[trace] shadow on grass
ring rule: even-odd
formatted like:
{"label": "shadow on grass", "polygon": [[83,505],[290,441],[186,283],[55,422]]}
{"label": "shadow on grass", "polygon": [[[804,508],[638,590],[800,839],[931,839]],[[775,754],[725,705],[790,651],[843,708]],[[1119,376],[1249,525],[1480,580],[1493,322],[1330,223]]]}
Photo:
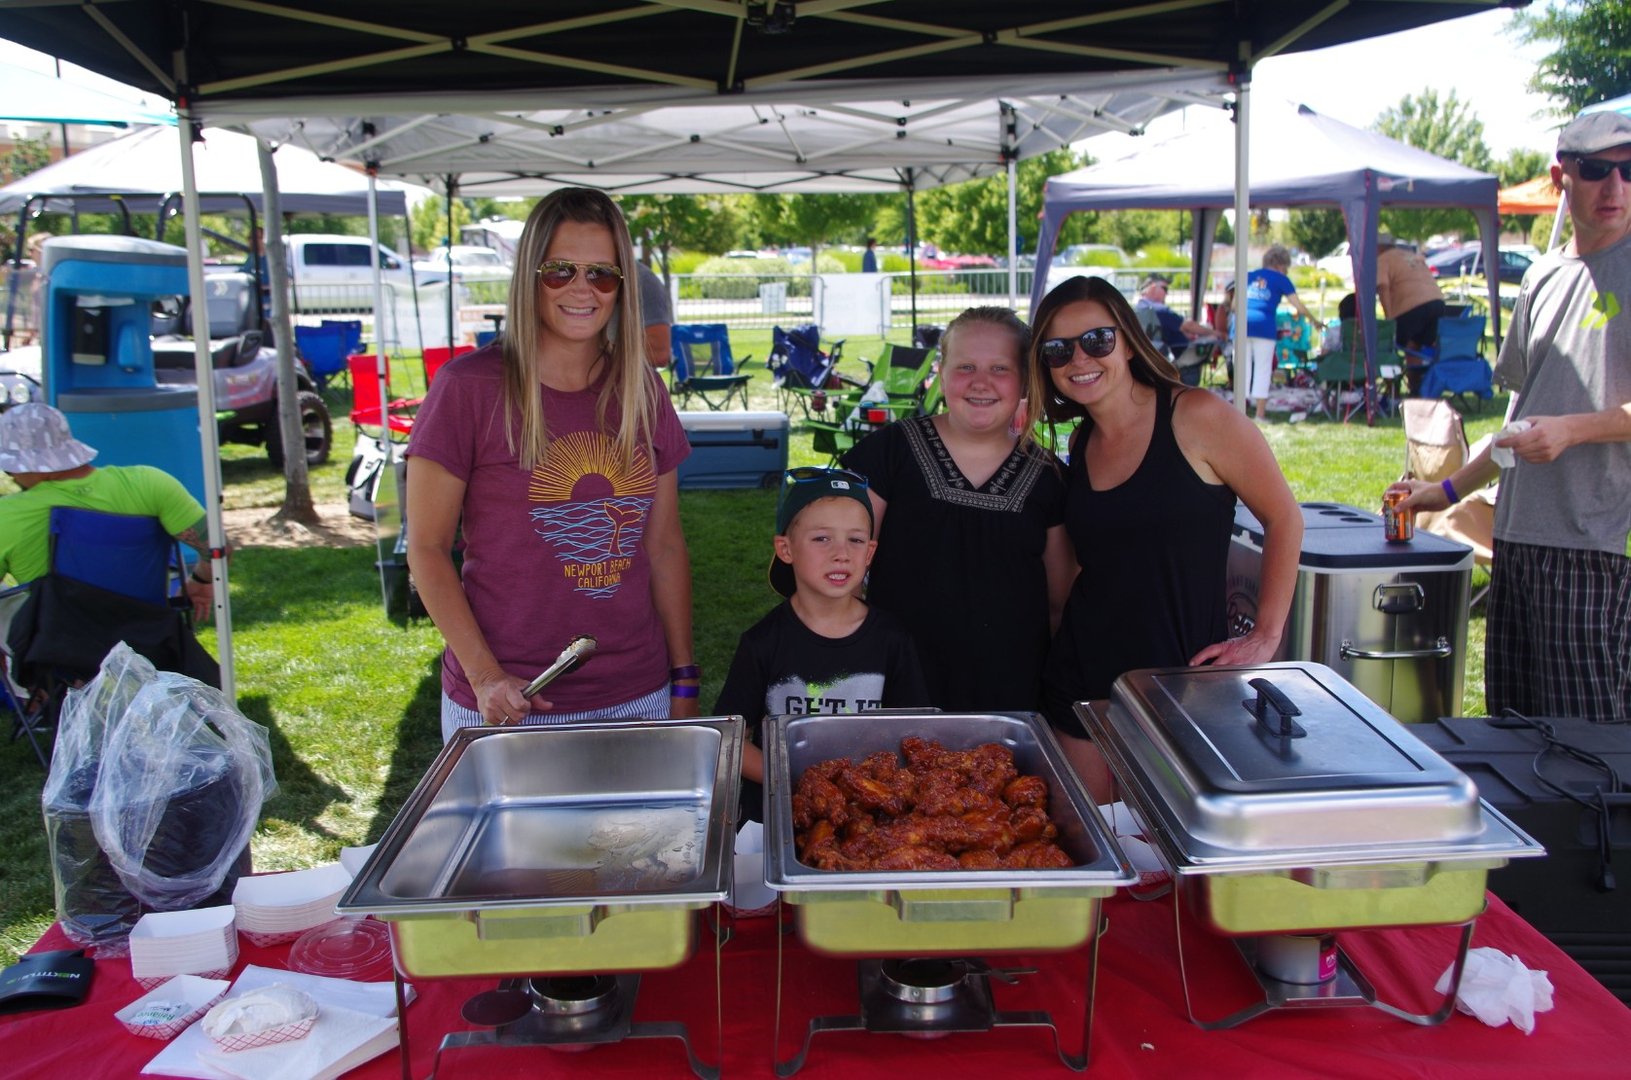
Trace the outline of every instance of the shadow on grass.
{"label": "shadow on grass", "polygon": [[379,799],[379,812],[375,814],[363,843],[376,843],[421,779],[442,747],[440,716],[441,681],[440,672],[441,658],[439,653],[432,661],[428,672],[420,681],[404,710]]}
{"label": "shadow on grass", "polygon": [[277,796],[262,806],[261,819],[276,818],[310,833],[340,840],[319,820],[330,804],[350,799],[349,793],[310,768],[295,750],[281,729],[268,697],[264,695],[251,695],[238,698],[239,711],[247,718],[263,726],[267,731],[279,790]]}

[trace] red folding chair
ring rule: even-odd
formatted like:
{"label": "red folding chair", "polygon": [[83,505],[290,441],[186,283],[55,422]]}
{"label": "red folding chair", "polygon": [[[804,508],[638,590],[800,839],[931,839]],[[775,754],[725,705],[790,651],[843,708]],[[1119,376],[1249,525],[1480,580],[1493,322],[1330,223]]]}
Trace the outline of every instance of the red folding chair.
{"label": "red folding chair", "polygon": [[438,371],[453,358],[476,350],[476,345],[460,345],[451,349],[444,347],[434,347],[423,349],[423,356],[427,388],[431,385]]}
{"label": "red folding chair", "polygon": [[357,355],[346,358],[351,377],[353,395],[352,422],[358,427],[388,427],[391,432],[406,435],[411,432],[413,421],[412,413],[422,399],[399,399],[387,401],[382,410],[382,402],[388,395],[388,382],[382,395],[378,369],[379,357],[371,355]]}

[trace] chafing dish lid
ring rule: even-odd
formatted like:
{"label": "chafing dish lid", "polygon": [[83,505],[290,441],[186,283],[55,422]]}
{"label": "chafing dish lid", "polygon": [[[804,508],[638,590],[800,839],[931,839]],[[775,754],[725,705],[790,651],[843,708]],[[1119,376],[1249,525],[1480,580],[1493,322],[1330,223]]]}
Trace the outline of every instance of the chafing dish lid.
{"label": "chafing dish lid", "polygon": [[1141,670],[1118,678],[1106,716],[1077,706],[1119,773],[1169,820],[1181,845],[1258,852],[1325,849],[1373,845],[1456,844],[1478,837],[1484,829],[1476,785],[1330,668],[1309,661],[1254,666]]}

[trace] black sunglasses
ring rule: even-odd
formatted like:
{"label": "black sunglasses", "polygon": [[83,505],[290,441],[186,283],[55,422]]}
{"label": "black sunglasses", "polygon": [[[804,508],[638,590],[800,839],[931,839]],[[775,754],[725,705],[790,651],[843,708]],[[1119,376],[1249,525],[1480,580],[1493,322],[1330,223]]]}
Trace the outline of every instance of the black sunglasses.
{"label": "black sunglasses", "polygon": [[1618,171],[1623,182],[1631,185],[1631,159],[1617,160],[1576,156],[1577,172],[1581,180],[1594,183],[1604,181],[1612,171]]}
{"label": "black sunglasses", "polygon": [[613,265],[597,263],[580,263],[564,260],[547,260],[538,267],[537,273],[543,284],[551,290],[561,290],[573,282],[581,269],[588,285],[599,293],[609,294],[617,290],[622,282],[623,275],[620,269]]}
{"label": "black sunglasses", "polygon": [[1118,330],[1113,326],[1105,326],[1088,330],[1076,338],[1053,338],[1042,341],[1040,347],[1040,355],[1050,368],[1061,368],[1069,364],[1073,358],[1075,348],[1078,343],[1086,355],[1093,358],[1102,358],[1110,354],[1116,347]]}

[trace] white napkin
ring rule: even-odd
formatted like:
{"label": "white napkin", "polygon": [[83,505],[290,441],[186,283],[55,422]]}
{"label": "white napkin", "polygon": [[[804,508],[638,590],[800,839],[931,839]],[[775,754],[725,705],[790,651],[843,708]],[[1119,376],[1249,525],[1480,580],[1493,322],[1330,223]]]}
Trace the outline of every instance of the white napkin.
{"label": "white napkin", "polygon": [[[337,1076],[396,1044],[396,1018],[371,1016],[343,1008],[324,1007],[308,1035],[303,1039],[232,1052],[215,1049],[202,1051],[198,1056],[200,1060],[228,1075],[243,1080],[315,1080],[319,1078]],[[354,1053],[388,1033],[391,1037],[364,1058],[346,1063]]]}
{"label": "white napkin", "polygon": [[[280,982],[303,991],[318,1001],[321,1013],[337,1008],[388,1019],[395,1016],[395,994],[392,982],[364,983],[249,965],[239,975],[230,992],[234,995]],[[187,1077],[203,1080],[229,1080],[230,1075],[203,1059],[204,1052],[215,1050],[215,1045],[195,1023],[171,1041],[142,1070],[142,1074]],[[415,994],[411,986],[405,988],[405,1000],[412,1001]]]}
{"label": "white napkin", "polygon": [[[1553,1007],[1553,989],[1546,972],[1529,970],[1515,955],[1505,954],[1494,948],[1481,947],[1469,950],[1466,966],[1456,1000],[1457,1007],[1493,1027],[1499,1027],[1510,1021],[1527,1035],[1533,1032],[1536,1013],[1548,1011]],[[1447,992],[1453,970],[1453,963],[1440,977],[1435,988],[1439,994]]]}
{"label": "white napkin", "polygon": [[[1490,452],[1490,458],[1492,462],[1502,469],[1507,469],[1515,466],[1516,456],[1515,451],[1510,447],[1504,447],[1492,444]],[[1518,434],[1528,430],[1533,426],[1531,422],[1526,420],[1517,420],[1507,425],[1496,435],[1496,439]]]}

